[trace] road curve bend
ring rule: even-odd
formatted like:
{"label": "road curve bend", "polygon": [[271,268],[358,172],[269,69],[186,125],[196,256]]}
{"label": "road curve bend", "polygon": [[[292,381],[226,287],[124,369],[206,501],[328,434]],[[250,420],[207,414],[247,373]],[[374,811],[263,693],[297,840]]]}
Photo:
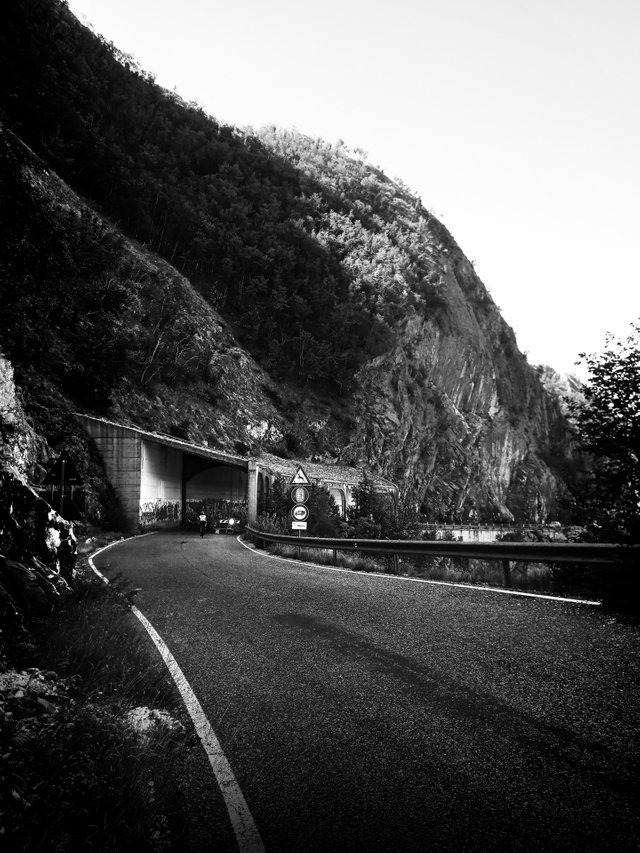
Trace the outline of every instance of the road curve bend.
{"label": "road curve bend", "polygon": [[268,851],[275,853],[337,851],[577,851],[640,850],[640,729],[640,628],[595,608],[548,600],[477,593],[468,589],[427,585],[264,558],[245,549],[233,538],[180,531],[129,540],[96,556],[95,565],[108,577],[122,571],[140,591],[136,604],[162,637],[191,686],[224,751]]}

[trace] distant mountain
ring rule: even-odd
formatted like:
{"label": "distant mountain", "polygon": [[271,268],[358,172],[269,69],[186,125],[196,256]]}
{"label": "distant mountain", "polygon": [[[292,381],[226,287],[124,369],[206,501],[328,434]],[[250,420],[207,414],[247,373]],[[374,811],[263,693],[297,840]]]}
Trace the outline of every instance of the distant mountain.
{"label": "distant mountain", "polygon": [[12,5],[0,36],[2,221],[0,347],[13,365],[28,417],[52,449],[71,444],[90,467],[88,444],[65,412],[79,408],[229,449],[262,449],[283,455],[369,467],[399,484],[402,494],[434,518],[539,520],[562,511],[571,454],[560,404],[519,351],[513,333],[454,239],[409,190],[346,148],[273,127],[250,133],[227,127],[159,87],[128,58],[83,27],[60,0],[27,0]]}

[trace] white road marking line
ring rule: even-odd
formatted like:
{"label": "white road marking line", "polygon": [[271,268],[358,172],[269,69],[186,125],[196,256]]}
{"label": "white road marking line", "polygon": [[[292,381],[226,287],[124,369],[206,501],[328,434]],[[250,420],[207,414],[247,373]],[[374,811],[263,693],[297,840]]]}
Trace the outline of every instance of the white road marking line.
{"label": "white road marking line", "polygon": [[[240,853],[264,853],[265,849],[257,828],[231,767],[225,756],[220,743],[199,702],[177,662],[159,634],[138,608],[132,605],[131,610],[145,628],[161,655],[181,695],[207,756],[225,802]],[[92,559],[108,548],[124,540],[120,540],[104,547],[93,554],[88,561],[93,571],[106,585],[110,582],[95,566]]]}
{"label": "white road marking line", "polygon": [[260,551],[246,543],[238,535],[237,541],[246,548],[261,557],[279,560],[293,564],[334,571],[343,572],[356,575],[363,575],[388,580],[407,581],[411,582],[454,587],[466,589],[478,592],[488,592],[504,594],[514,596],[528,597],[566,603],[571,603],[595,606],[602,606],[601,601],[562,597],[494,587],[484,587],[476,585],[400,576],[374,572],[359,571],[333,566],[306,562],[267,553]]}

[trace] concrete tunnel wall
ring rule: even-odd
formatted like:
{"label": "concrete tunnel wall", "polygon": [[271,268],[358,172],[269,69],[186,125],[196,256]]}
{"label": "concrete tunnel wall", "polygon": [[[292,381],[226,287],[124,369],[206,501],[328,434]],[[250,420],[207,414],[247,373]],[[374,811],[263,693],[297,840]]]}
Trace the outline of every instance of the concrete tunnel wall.
{"label": "concrete tunnel wall", "polygon": [[183,519],[188,504],[209,499],[220,499],[230,501],[243,501],[247,495],[247,473],[218,461],[193,455],[186,451],[143,439],[142,444],[141,475],[141,502],[140,523],[145,524],[166,523],[172,525]]}
{"label": "concrete tunnel wall", "polygon": [[140,513],[141,459],[142,452],[140,435],[127,428],[95,421],[86,424],[103,460],[108,479],[120,501],[127,527],[133,529],[138,526]]}
{"label": "concrete tunnel wall", "polygon": [[180,522],[186,501],[219,498],[229,500],[242,500],[247,497],[248,486],[246,470],[242,470],[243,464],[248,465],[242,458],[221,454],[168,437],[156,436],[134,427],[121,425],[95,417],[78,413],[77,416],[93,440],[103,460],[107,477],[117,496],[124,515],[123,524],[128,531],[156,522],[175,524]]}
{"label": "concrete tunnel wall", "polygon": [[197,501],[209,498],[236,501],[241,501],[247,498],[247,473],[236,468],[222,465],[214,465],[195,474],[186,481],[186,493],[188,501]]}
{"label": "concrete tunnel wall", "polygon": [[148,441],[142,439],[141,446],[140,495],[140,505],[161,502],[182,502],[183,453],[179,450]]}
{"label": "concrete tunnel wall", "polygon": [[[248,521],[252,523],[256,521],[259,499],[266,496],[276,476],[283,476],[287,483],[295,471],[295,463],[274,458],[266,462],[256,459],[247,459],[186,442],[169,436],[162,436],[133,427],[121,425],[92,416],[77,413],[79,418],[93,439],[104,461],[107,476],[120,501],[128,529],[135,529],[142,525],[160,522],[171,524],[179,523],[183,517],[187,502],[202,501],[208,498],[236,501],[247,500]],[[357,478],[355,470],[353,480],[332,476],[333,471],[314,472],[312,464],[310,477],[328,488],[342,515],[353,502],[353,492]]]}

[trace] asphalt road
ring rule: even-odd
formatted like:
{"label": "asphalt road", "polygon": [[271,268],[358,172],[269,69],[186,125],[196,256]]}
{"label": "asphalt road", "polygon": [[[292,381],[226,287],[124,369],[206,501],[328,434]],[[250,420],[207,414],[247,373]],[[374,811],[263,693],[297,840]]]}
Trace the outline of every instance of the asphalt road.
{"label": "asphalt road", "polygon": [[[137,538],[107,550],[94,561],[108,577],[121,570],[141,590],[135,602],[163,637],[195,691],[226,753],[269,853],[332,851],[611,851],[640,851],[640,629],[597,608],[304,566],[253,554],[231,537],[182,532]],[[220,821],[218,850],[235,849],[222,805],[216,804],[215,819]]]}

